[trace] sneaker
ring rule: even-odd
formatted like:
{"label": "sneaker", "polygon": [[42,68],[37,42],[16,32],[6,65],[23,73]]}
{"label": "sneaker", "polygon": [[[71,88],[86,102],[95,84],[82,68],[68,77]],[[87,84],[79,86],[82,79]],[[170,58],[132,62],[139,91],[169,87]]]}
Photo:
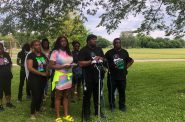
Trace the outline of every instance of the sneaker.
{"label": "sneaker", "polygon": [[54,121],[57,122],[63,122],[61,118],[58,118]]}
{"label": "sneaker", "polygon": [[40,109],[40,112],[43,112],[47,110],[45,106],[44,108],[43,105]]}
{"label": "sneaker", "polygon": [[114,104],[111,106],[110,107],[111,112],[114,112],[115,110],[115,104]]}
{"label": "sneaker", "polygon": [[119,109],[121,110],[119,111],[126,112],[126,107],[123,107]]}
{"label": "sneaker", "polygon": [[32,120],[36,120],[36,118],[34,114],[30,116],[31,121]]}
{"label": "sneaker", "polygon": [[4,109],[4,108],[1,104],[0,106],[0,112],[5,110]]}
{"label": "sneaker", "polygon": [[63,120],[70,122],[74,122],[74,118],[69,115],[66,116],[62,118],[65,119]]}
{"label": "sneaker", "polygon": [[[101,118],[106,119],[108,117],[103,113],[101,111],[100,116]],[[95,114],[95,116],[98,116],[98,114]]]}
{"label": "sneaker", "polygon": [[9,102],[9,103],[6,104],[6,107],[13,108],[15,108],[15,104],[14,106],[13,104]]}
{"label": "sneaker", "polygon": [[22,99],[18,99],[17,102],[17,103],[21,103],[22,101]]}

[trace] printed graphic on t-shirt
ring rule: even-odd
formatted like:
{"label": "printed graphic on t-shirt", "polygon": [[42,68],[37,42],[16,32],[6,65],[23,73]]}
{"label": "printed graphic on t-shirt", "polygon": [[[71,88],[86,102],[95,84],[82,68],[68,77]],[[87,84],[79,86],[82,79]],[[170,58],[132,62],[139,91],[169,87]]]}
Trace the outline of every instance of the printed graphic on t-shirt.
{"label": "printed graphic on t-shirt", "polygon": [[10,63],[7,58],[0,58],[0,64],[1,66],[6,65]]}
{"label": "printed graphic on t-shirt", "polygon": [[38,71],[41,72],[45,71],[44,66],[45,64],[46,66],[46,61],[44,57],[36,57],[36,61],[38,62]]}
{"label": "printed graphic on t-shirt", "polygon": [[115,54],[113,57],[114,64],[119,68],[117,69],[124,69],[124,60],[121,58],[120,57],[118,54]]}
{"label": "printed graphic on t-shirt", "polygon": [[90,54],[92,58],[96,56],[97,55],[93,52],[90,53],[92,54]]}

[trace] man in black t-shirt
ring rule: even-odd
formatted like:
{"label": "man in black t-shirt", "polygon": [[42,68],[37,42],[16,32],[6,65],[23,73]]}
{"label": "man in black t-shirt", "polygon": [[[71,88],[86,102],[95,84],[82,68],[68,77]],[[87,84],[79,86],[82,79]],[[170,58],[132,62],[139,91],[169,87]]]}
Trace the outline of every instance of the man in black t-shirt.
{"label": "man in black t-shirt", "polygon": [[98,83],[99,79],[98,78],[98,74],[99,74],[97,69],[93,66],[92,62],[93,60],[97,62],[104,59],[104,54],[101,48],[97,47],[96,46],[96,41],[97,37],[94,35],[89,35],[87,38],[87,45],[80,50],[79,57],[79,64],[82,68],[83,72],[84,84],[83,82],[84,87],[83,105],[83,113],[85,121],[90,119],[90,103],[91,95],[93,92],[94,107],[95,111],[95,115],[98,115]]}
{"label": "man in black t-shirt", "polygon": [[115,38],[113,41],[114,48],[106,52],[105,56],[108,62],[109,71],[108,76],[108,80],[107,82],[108,88],[109,102],[111,111],[114,111],[115,105],[114,101],[115,103],[114,93],[117,87],[119,94],[119,109],[122,111],[126,111],[125,101],[125,97],[126,81],[127,69],[131,66],[134,61],[133,59],[129,57],[129,55],[127,51],[121,48],[121,41],[119,38]]}
{"label": "man in black t-shirt", "polygon": [[30,45],[27,43],[25,43],[22,48],[22,50],[18,53],[17,58],[17,64],[21,67],[20,70],[20,79],[19,88],[18,97],[18,101],[21,102],[22,100],[23,92],[22,94],[25,78],[26,80],[26,88],[27,98],[31,98],[30,89],[29,89],[26,77],[25,66],[24,68],[25,58],[28,53],[29,53],[30,49]]}

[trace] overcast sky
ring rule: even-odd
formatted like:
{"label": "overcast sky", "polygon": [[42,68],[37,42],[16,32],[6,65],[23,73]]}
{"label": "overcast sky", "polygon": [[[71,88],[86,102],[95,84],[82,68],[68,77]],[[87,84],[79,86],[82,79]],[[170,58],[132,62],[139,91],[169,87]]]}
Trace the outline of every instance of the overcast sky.
{"label": "overcast sky", "polygon": [[[94,16],[86,15],[88,20],[85,24],[86,28],[92,33],[103,37],[111,41],[115,38],[120,36],[120,33],[124,31],[131,31],[136,30],[139,26],[140,28],[140,25],[143,19],[143,15],[137,15],[136,17],[132,16],[129,16],[127,20],[122,20],[117,29],[115,30],[110,34],[108,34],[105,28],[106,27],[97,27],[99,28],[95,27],[99,24],[100,20],[99,17],[103,12],[104,10],[100,8],[98,11],[97,15]],[[160,37],[167,38],[171,38],[171,39],[175,37],[171,36],[165,37],[165,35],[164,31],[161,31],[157,30],[152,32],[151,31],[150,36],[151,36],[155,38]],[[165,16],[165,19],[166,23],[169,23],[169,19],[170,20],[168,16]],[[150,2],[148,0],[147,2],[147,6],[150,6]],[[161,9],[163,10],[165,7],[166,6],[162,6]],[[94,7],[92,6],[91,6],[92,8]],[[185,40],[185,37],[184,38]]]}
{"label": "overcast sky", "polygon": [[[98,16],[100,15],[95,15],[97,16],[88,16],[88,21],[86,22],[85,23],[86,28],[92,33],[96,35],[102,36],[103,37],[111,41],[115,38],[120,36],[120,33],[123,31],[132,31],[137,29],[140,25],[142,20],[143,20],[143,16],[141,15],[136,17],[132,16],[129,16],[127,20],[122,20],[121,24],[119,24],[118,28],[109,35],[106,30],[105,27],[96,27],[100,21],[99,17]],[[163,31],[159,31],[158,30],[151,32],[150,36],[155,37],[153,38],[160,37],[164,37],[165,33]],[[169,36],[166,38],[173,38],[173,36]]]}

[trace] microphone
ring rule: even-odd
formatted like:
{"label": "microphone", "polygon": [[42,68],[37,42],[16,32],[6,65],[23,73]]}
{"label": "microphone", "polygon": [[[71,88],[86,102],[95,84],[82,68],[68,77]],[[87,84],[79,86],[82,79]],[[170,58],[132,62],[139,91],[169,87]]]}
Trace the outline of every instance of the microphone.
{"label": "microphone", "polygon": [[91,63],[92,64],[98,64],[103,63],[103,60],[99,59],[98,61],[95,60],[96,56],[92,57],[92,59],[93,59]]}

